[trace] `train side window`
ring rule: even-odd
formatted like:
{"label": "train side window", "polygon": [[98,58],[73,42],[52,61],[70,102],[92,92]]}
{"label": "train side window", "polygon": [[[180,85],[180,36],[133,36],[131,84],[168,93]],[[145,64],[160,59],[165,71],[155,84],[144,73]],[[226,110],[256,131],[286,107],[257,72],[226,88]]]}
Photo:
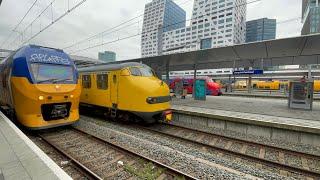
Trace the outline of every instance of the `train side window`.
{"label": "train side window", "polygon": [[87,89],[91,88],[91,76],[89,75],[82,75],[82,84],[83,88],[87,88]]}
{"label": "train side window", "polygon": [[7,87],[6,82],[6,78],[7,77],[3,76],[2,83],[3,88],[6,88]]}
{"label": "train side window", "polygon": [[116,75],[113,75],[113,83],[116,84],[117,80],[117,79]]}
{"label": "train side window", "polygon": [[2,81],[2,84],[3,88],[7,88],[7,74],[9,73],[9,69],[7,67],[5,70],[4,68],[4,73]]}
{"label": "train side window", "polygon": [[104,90],[108,89],[108,74],[98,74],[97,77],[97,87],[98,89],[102,89]]}

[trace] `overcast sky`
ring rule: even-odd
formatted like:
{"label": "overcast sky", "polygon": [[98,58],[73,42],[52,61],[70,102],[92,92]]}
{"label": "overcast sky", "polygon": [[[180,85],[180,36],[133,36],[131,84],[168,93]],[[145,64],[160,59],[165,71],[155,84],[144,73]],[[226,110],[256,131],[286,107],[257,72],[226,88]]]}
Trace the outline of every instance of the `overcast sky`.
{"label": "overcast sky", "polygon": [[[134,17],[141,15],[144,10],[144,5],[152,0],[88,0],[79,7],[30,41],[29,43],[60,48],[65,48],[81,40],[113,27]],[[27,27],[41,12],[53,0],[38,0],[34,7],[17,29],[20,33],[11,33],[13,28],[17,25],[32,4],[36,0],[3,0],[0,9],[0,44],[1,48],[11,49],[18,47],[23,42],[29,39],[46,25],[50,24],[52,20],[57,18],[67,10],[68,6],[68,0],[56,0],[51,9],[51,5],[31,26]],[[96,58],[99,51],[110,50],[116,52],[118,60],[130,59],[140,57],[140,36],[117,41],[118,40],[129,36],[133,36],[141,32],[142,22],[142,16],[127,24],[127,27],[115,32],[107,32],[90,41],[86,41],[75,47],[64,49],[71,54],[81,55]],[[302,26],[300,18],[301,16],[301,0],[262,0],[258,2],[247,5],[247,20],[251,20],[265,17],[277,19],[277,38],[281,38],[299,36]],[[187,14],[187,19],[191,18],[193,0],[175,0],[176,4],[181,4],[182,8],[186,10]],[[75,5],[81,0],[69,0],[69,8]],[[94,48],[82,50],[92,46],[101,44],[106,43],[105,45]],[[1,46],[6,39],[5,45]],[[21,32],[25,30],[22,37]],[[253,0],[247,0],[248,3]],[[10,38],[7,37],[12,34]]]}

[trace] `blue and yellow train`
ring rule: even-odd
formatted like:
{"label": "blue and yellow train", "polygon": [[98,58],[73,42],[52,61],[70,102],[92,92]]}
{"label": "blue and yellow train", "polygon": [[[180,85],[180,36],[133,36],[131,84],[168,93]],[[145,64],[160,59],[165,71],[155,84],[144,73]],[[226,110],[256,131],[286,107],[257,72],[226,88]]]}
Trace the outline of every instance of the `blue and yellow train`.
{"label": "blue and yellow train", "polygon": [[24,126],[30,129],[42,129],[72,124],[79,119],[79,113],[78,109],[81,90],[80,84],[78,82],[78,76],[76,68],[73,62],[68,55],[61,50],[32,45],[27,45],[14,52],[0,64],[0,102],[1,108],[13,117]]}
{"label": "blue and yellow train", "polygon": [[128,121],[135,120],[142,120],[146,123],[152,123],[161,120],[165,120],[170,121],[171,119],[172,113],[170,109],[170,102],[169,89],[168,85],[158,78],[155,75],[151,68],[141,63],[124,63],[120,64],[116,64],[96,65],[96,66],[79,69],[80,77],[82,85],[82,89],[80,101],[82,106],[86,107],[93,107],[96,109],[100,109],[108,115],[115,118]]}

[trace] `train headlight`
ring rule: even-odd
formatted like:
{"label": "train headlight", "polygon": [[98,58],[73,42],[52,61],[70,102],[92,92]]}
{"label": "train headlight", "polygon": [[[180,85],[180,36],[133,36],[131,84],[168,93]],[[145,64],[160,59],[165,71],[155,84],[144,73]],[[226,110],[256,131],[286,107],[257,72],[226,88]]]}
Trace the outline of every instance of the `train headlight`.
{"label": "train headlight", "polygon": [[172,99],[171,98],[170,96],[161,96],[157,97],[149,97],[146,99],[147,103],[151,104],[164,103],[168,102]]}
{"label": "train headlight", "polygon": [[38,99],[40,100],[44,100],[44,97],[43,96],[39,96]]}
{"label": "train headlight", "polygon": [[148,103],[151,104],[155,104],[157,102],[156,98],[152,97],[148,97],[147,100]]}

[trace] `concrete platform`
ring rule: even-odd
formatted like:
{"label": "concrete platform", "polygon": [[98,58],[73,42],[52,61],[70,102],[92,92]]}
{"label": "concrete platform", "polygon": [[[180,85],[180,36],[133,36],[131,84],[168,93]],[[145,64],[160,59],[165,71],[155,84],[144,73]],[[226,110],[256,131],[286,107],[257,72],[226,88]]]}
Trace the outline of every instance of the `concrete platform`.
{"label": "concrete platform", "polygon": [[0,180],[5,179],[5,180],[26,179],[48,179],[52,180],[59,179],[73,179],[68,175],[52,160],[38,147],[26,136],[0,111]]}
{"label": "concrete platform", "polygon": [[[264,98],[275,98],[279,99],[279,98],[283,99],[287,99],[288,97],[288,95],[281,93],[277,91],[256,91],[249,93],[246,91],[235,91],[233,92],[223,92],[223,95],[226,96],[234,96],[247,97]],[[314,96],[314,101],[320,101],[320,95],[319,93],[315,93]]]}
{"label": "concrete platform", "polygon": [[208,96],[206,101],[196,101],[189,97],[185,100],[179,99],[173,99],[172,104],[175,114],[174,120],[195,125],[199,125],[216,128],[218,129],[234,131],[246,135],[253,135],[270,139],[281,139],[289,142],[309,144],[317,146],[320,146],[320,102],[314,102],[314,111],[310,111],[287,109],[287,100],[277,99],[247,98],[248,97],[232,97],[222,96],[218,97]]}

